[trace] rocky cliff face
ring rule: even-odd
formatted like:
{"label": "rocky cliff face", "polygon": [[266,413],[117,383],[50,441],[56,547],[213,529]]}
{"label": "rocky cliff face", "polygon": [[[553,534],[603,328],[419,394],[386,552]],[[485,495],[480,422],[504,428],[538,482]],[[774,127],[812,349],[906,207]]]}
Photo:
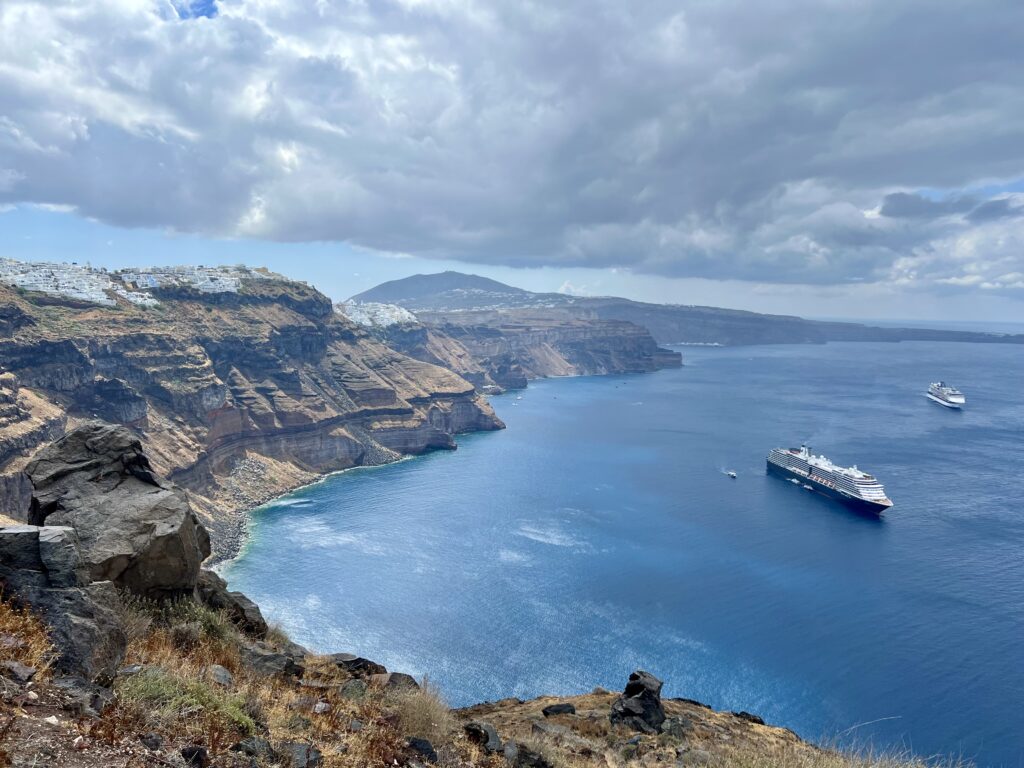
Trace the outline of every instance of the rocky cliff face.
{"label": "rocky cliff face", "polygon": [[34,298],[0,286],[0,361],[5,373],[0,382],[0,496],[6,516],[25,519],[28,501],[22,471],[28,455],[70,426],[95,418],[129,426],[140,439],[156,471],[181,485],[214,532],[215,542],[230,548],[236,521],[230,514],[305,483],[325,473],[440,448],[453,448],[455,434],[503,426],[471,384],[451,371],[398,353],[334,312],[330,300],[306,285],[283,280],[246,281],[237,293],[206,294],[184,290],[159,291],[160,306],[141,307],[122,302],[110,308]]}
{"label": "rocky cliff face", "polygon": [[370,326],[368,331],[388,345],[414,358],[449,368],[473,383],[480,392],[491,392],[525,387],[529,379],[545,377],[649,372],[682,364],[680,354],[659,347],[645,329],[629,322],[604,320],[559,308],[486,310],[459,312],[420,312],[414,321]]}
{"label": "rocky cliff face", "polygon": [[495,381],[504,386],[516,386],[511,382],[522,378],[648,372],[681,365],[680,353],[661,348],[644,328],[629,322],[600,319],[565,310],[547,308],[470,311],[462,312],[424,312],[417,315],[423,323],[457,342],[470,352]]}

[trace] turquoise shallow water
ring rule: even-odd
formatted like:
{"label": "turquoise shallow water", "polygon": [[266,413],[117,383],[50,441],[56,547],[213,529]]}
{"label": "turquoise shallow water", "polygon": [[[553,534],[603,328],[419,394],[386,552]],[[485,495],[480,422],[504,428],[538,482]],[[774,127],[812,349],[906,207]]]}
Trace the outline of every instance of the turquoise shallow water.
{"label": "turquoise shallow water", "polygon": [[[666,694],[696,698],[717,707],[752,711],[809,737],[908,747],[921,754],[957,752],[985,764],[1024,766],[1024,350],[1010,346],[909,343],[711,349],[685,347],[686,368],[650,375],[534,381],[526,392],[493,399],[507,431],[463,437],[459,451],[437,453],[389,466],[348,472],[268,505],[254,515],[251,544],[225,571],[231,585],[251,595],[300,642],[317,649],[355,651],[395,668],[430,677],[453,703],[621,686],[632,668],[647,668],[666,680]],[[804,441],[841,463],[856,463],[880,476],[897,505],[883,522],[862,517],[763,472],[767,450]],[[947,411],[922,397],[928,382],[941,376],[965,390],[970,406],[962,413]]]}

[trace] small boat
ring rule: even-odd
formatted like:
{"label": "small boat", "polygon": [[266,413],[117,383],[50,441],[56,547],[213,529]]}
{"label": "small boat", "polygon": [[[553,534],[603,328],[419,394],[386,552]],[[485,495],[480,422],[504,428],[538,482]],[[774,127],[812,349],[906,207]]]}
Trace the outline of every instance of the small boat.
{"label": "small boat", "polygon": [[735,479],[737,478],[737,473],[734,471],[731,471],[731,470],[727,472],[727,474],[730,478]]}
{"label": "small boat", "polygon": [[812,486],[808,484],[803,484],[803,488],[807,490],[814,490],[813,486]]}
{"label": "small boat", "polygon": [[800,481],[798,479],[794,478],[789,478],[789,482],[799,485],[800,483]]}

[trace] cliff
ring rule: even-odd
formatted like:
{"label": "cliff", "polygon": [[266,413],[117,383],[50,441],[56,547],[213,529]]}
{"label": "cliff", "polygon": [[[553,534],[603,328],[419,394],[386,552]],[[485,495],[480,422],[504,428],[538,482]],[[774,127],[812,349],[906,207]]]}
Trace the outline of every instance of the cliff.
{"label": "cliff", "polygon": [[351,652],[310,652],[268,625],[259,607],[199,565],[209,551],[208,535],[179,487],[156,472],[139,439],[128,429],[92,421],[43,449],[28,468],[34,525],[0,526],[0,760],[6,765],[96,768],[118,765],[241,768],[362,768],[437,764],[457,768],[527,768],[728,763],[759,757],[788,765],[813,758],[819,751],[790,732],[746,713],[715,712],[694,701],[661,697],[662,682],[645,671],[634,672],[619,695],[603,690],[568,698],[508,699],[451,712],[430,686]]}
{"label": "cliff", "polygon": [[615,297],[582,297],[551,293],[535,293],[476,276],[452,272],[418,276],[388,282],[355,296],[353,300],[364,302],[386,301],[416,313],[419,318],[454,319],[465,313],[532,310],[537,314],[552,316],[570,314],[582,320],[628,322],[646,329],[658,344],[718,344],[726,346],[789,343],[825,343],[831,341],[949,341],[1024,344],[1024,335],[926,329],[878,327],[856,323],[815,321],[797,317],[693,305],[666,305],[641,302]]}
{"label": "cliff", "polygon": [[0,496],[6,516],[25,520],[27,497],[21,470],[28,454],[69,427],[94,417],[129,426],[140,438],[156,471],[180,484],[212,530],[218,551],[228,552],[237,544],[238,512],[332,471],[381,462],[438,448],[455,448],[454,434],[503,426],[472,384],[451,371],[398,353],[333,311],[331,301],[310,286],[262,274],[233,291],[205,292],[178,285],[154,289],[155,306],[141,306],[114,295],[109,307],[0,287],[0,415]]}
{"label": "cliff", "polygon": [[525,387],[529,379],[546,377],[648,372],[681,365],[680,353],[661,348],[644,328],[629,322],[585,316],[561,309],[525,309],[511,308],[443,313],[424,311],[407,317],[393,312],[402,308],[377,303],[340,305],[339,310],[362,322],[369,332],[388,345],[416,359],[449,368],[473,383],[482,393]]}

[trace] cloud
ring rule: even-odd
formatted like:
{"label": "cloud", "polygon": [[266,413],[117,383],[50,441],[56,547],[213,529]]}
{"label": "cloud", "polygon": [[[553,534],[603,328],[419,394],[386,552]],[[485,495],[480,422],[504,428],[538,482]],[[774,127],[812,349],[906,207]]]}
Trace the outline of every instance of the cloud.
{"label": "cloud", "polygon": [[1024,6],[1015,1],[931,3],[920,0],[780,0],[770,3],[579,0],[490,4],[471,0],[292,1],[282,0],[6,0],[0,7],[0,202],[70,206],[80,214],[124,227],[155,227],[219,237],[342,241],[373,250],[490,264],[611,267],[661,275],[825,285],[897,282],[909,287],[1014,290],[1023,269],[1014,181],[1024,176],[1024,62],[1018,53]]}

